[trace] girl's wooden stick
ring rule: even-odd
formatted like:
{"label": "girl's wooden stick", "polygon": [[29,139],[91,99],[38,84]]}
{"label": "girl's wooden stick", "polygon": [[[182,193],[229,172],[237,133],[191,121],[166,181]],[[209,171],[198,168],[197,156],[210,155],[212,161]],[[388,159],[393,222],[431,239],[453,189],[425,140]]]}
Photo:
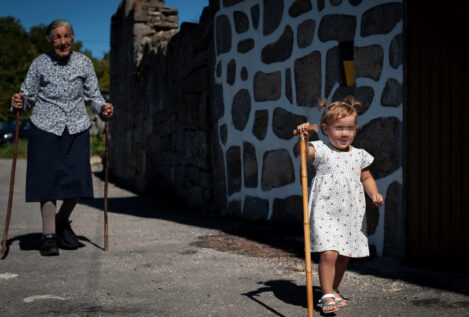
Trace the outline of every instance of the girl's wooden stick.
{"label": "girl's wooden stick", "polygon": [[107,251],[109,250],[108,239],[108,185],[109,163],[109,121],[110,120],[106,119],[105,124],[105,173],[104,196],[104,250]]}
{"label": "girl's wooden stick", "polygon": [[[308,209],[308,188],[307,171],[306,144],[306,136],[300,133],[299,138],[300,149],[301,165],[301,180],[302,184],[303,206],[304,232],[305,256],[306,288],[307,286],[307,297],[308,317],[313,317],[313,294],[312,271],[311,257],[310,234],[309,207]],[[317,124],[313,124],[308,130],[317,132],[318,128]],[[294,129],[293,134],[297,136],[298,131]]]}
{"label": "girl's wooden stick", "polygon": [[13,198],[14,184],[15,176],[16,164],[18,149],[19,127],[20,111],[16,111],[16,123],[15,132],[14,149],[12,165],[10,183],[9,195],[7,211],[6,219],[3,237],[2,244],[1,255],[5,255],[9,227],[11,215],[12,204]]}

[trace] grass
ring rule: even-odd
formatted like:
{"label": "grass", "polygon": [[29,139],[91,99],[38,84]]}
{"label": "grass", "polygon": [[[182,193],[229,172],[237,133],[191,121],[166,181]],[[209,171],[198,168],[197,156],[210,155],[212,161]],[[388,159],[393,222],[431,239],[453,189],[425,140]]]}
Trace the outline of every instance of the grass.
{"label": "grass", "polygon": [[105,139],[104,134],[99,134],[97,135],[92,135],[90,139],[90,154],[91,156],[96,155],[103,157],[104,157],[105,153]]}
{"label": "grass", "polygon": [[[10,158],[10,160],[13,156],[14,148],[14,142],[8,142],[0,147],[0,158]],[[17,158],[26,158],[27,156],[27,139],[19,139],[18,144],[18,154]]]}
{"label": "grass", "polygon": [[[105,144],[104,135],[92,135],[90,139],[90,155],[98,155],[104,158],[105,150]],[[8,142],[0,147],[0,158],[5,159],[11,159],[13,156],[14,146],[14,142]],[[21,158],[23,159],[27,157],[27,143],[28,143],[27,139],[19,139],[18,146],[18,154],[17,158]]]}

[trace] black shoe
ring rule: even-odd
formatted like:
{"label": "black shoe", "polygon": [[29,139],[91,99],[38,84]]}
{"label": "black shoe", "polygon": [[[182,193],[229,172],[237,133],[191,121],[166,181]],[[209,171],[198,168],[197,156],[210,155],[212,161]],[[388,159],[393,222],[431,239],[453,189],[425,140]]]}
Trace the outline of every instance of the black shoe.
{"label": "black shoe", "polygon": [[44,235],[42,239],[42,243],[40,249],[40,254],[43,256],[52,256],[59,255],[59,250],[57,246],[56,236],[53,234],[47,234],[49,235]]}
{"label": "black shoe", "polygon": [[59,243],[62,248],[69,249],[75,249],[81,246],[82,246],[77,237],[73,231],[70,225],[71,221],[60,222],[56,220],[56,231],[58,238]]}

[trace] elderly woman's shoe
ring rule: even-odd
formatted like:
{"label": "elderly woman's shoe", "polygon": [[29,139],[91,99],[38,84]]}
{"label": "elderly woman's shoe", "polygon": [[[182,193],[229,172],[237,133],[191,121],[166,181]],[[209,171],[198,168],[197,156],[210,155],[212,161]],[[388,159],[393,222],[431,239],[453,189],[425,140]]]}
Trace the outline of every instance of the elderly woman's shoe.
{"label": "elderly woman's shoe", "polygon": [[53,234],[46,234],[48,235],[44,235],[42,239],[42,243],[40,249],[40,254],[43,256],[52,256],[59,255],[59,251],[57,245],[56,236]]}
{"label": "elderly woman's shoe", "polygon": [[61,247],[65,249],[76,249],[82,245],[73,231],[70,225],[71,221],[68,220],[64,221],[57,221],[57,217],[56,220],[56,231],[58,238],[60,247]]}

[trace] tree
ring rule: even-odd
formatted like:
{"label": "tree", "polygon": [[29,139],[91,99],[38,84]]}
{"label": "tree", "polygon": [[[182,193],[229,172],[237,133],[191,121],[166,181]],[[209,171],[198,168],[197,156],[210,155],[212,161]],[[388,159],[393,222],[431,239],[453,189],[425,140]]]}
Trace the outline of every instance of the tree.
{"label": "tree", "polygon": [[0,44],[0,120],[12,119],[13,115],[9,109],[11,95],[18,90],[28,70],[29,66],[36,54],[36,50],[30,41],[27,33],[18,21],[12,17],[0,18]]}

